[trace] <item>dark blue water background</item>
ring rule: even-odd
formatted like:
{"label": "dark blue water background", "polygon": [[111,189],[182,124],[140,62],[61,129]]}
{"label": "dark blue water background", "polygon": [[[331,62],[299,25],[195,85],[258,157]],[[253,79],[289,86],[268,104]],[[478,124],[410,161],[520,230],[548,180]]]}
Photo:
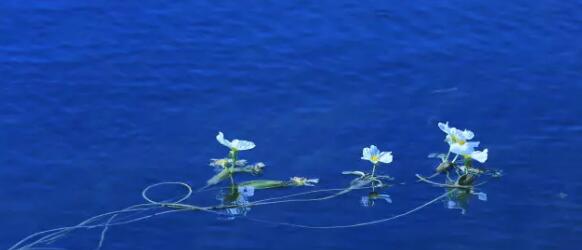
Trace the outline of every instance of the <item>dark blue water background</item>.
{"label": "dark blue water background", "polygon": [[[241,156],[268,164],[265,177],[285,179],[291,176],[321,177],[320,187],[343,187],[350,179],[338,173],[343,170],[367,169],[370,165],[359,159],[363,147],[372,144],[394,152],[395,162],[379,169],[405,183],[389,190],[395,203],[367,208],[359,206],[360,192],[322,203],[293,203],[253,208],[250,217],[315,225],[346,224],[397,214],[431,199],[443,191],[414,181],[414,173],[431,173],[436,162],[425,155],[448,148],[435,123],[448,120],[457,127],[473,129],[484,147],[490,148],[489,166],[504,169],[506,176],[483,187],[489,195],[489,202],[472,201],[466,216],[439,203],[396,221],[367,227],[336,230],[308,230],[261,224],[245,220],[223,221],[212,215],[196,213],[168,215],[135,224],[112,228],[103,249],[516,249],[575,249],[582,244],[582,167],[582,3],[578,1],[353,1],[236,1],[231,3],[214,1],[5,1],[0,2],[0,230],[0,248],[5,249],[27,235],[40,230],[75,224],[91,216],[141,202],[140,191],[146,185],[161,181],[185,181],[196,186],[213,174],[207,160],[227,153],[213,138],[219,129],[228,137],[255,140],[257,147]],[[99,231],[80,231],[58,245],[72,249],[94,249]],[[214,193],[194,197],[194,202],[213,203]],[[289,191],[264,191],[255,196],[266,197]]]}

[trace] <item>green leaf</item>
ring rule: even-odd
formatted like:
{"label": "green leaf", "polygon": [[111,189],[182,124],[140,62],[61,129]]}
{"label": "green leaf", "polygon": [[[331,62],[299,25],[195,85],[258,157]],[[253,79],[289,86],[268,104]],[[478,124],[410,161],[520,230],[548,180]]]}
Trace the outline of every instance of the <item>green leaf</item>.
{"label": "green leaf", "polygon": [[289,186],[287,181],[271,180],[251,180],[253,181],[248,181],[240,183],[239,182],[239,186],[246,186],[253,187],[256,189],[265,189],[276,188],[287,187]]}
{"label": "green leaf", "polygon": [[210,179],[207,182],[208,185],[215,185],[228,178],[229,178],[230,174],[231,173],[227,170],[229,169],[223,169],[222,171],[218,173]]}

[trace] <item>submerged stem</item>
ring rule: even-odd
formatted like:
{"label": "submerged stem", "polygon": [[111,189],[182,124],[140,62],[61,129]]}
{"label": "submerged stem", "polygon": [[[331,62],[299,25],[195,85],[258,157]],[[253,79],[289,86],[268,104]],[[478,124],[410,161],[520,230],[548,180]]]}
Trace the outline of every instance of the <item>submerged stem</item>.
{"label": "submerged stem", "polygon": [[[373,163],[373,167],[371,175],[372,180],[375,176],[375,172],[377,164],[375,163]],[[372,183],[372,192],[376,191],[375,190],[375,185],[376,184]]]}
{"label": "submerged stem", "polygon": [[230,172],[229,176],[231,184],[231,190],[233,193],[236,186],[234,180],[232,172],[231,174]]}
{"label": "submerged stem", "polygon": [[234,149],[230,149],[232,150],[228,153],[231,157],[231,164],[229,168],[229,177],[231,184],[231,191],[234,192],[236,185],[233,177],[234,171],[233,171],[236,165],[237,159],[237,151]]}

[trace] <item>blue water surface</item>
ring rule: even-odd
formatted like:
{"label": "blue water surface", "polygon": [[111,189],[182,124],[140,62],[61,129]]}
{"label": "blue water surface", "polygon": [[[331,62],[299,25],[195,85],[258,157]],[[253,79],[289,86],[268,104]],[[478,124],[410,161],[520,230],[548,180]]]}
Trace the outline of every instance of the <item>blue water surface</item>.
{"label": "blue water surface", "polygon": [[[582,243],[582,153],[582,1],[112,1],[33,1],[5,0],[0,3],[0,235],[0,249],[6,249],[33,232],[75,224],[91,216],[143,202],[139,193],[146,185],[162,181],[183,181],[198,187],[214,173],[207,159],[225,156],[226,150],[213,139],[219,130],[229,138],[252,139],[258,147],[240,155],[252,161],[263,161],[268,165],[264,178],[285,179],[294,176],[321,177],[320,187],[343,187],[351,178],[338,174],[344,170],[368,169],[370,164],[360,159],[362,148],[371,144],[393,152],[395,162],[378,170],[397,178],[396,185],[387,191],[395,202],[366,208],[358,204],[362,191],[324,202],[280,204],[253,208],[247,217],[312,225],[340,225],[386,217],[406,211],[441,194],[442,190],[415,181],[414,173],[431,174],[436,160],[425,157],[430,153],[448,150],[436,123],[449,120],[452,125],[473,130],[490,155],[487,165],[504,170],[505,177],[482,186],[490,201],[472,201],[465,216],[439,202],[412,215],[387,223],[350,229],[312,230],[264,224],[242,219],[222,220],[211,214],[186,213],[161,216],[137,223],[110,228],[103,249],[517,249],[578,249]],[[53,245],[70,249],[95,249],[100,230],[81,230]],[[214,192],[195,195],[192,202],[216,204]],[[256,192],[257,199],[306,189]]]}

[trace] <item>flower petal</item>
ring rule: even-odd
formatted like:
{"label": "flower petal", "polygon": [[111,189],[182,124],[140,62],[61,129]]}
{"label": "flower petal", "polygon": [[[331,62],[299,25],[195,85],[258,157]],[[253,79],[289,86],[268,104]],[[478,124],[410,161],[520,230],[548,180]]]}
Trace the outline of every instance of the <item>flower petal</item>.
{"label": "flower petal", "polygon": [[314,185],[319,183],[319,179],[317,178],[311,178],[313,179],[308,179],[306,180],[306,184],[304,185],[309,186],[314,186]]}
{"label": "flower petal", "polygon": [[371,158],[370,148],[366,148],[368,147],[364,148],[362,152],[362,156],[361,159],[366,160],[370,160]]}
{"label": "flower petal", "polygon": [[481,163],[483,163],[487,160],[488,156],[488,149],[484,149],[483,151],[475,151],[470,154],[471,158],[476,160]]}
{"label": "flower petal", "polygon": [[438,123],[438,127],[444,132],[448,134],[450,133],[450,127],[447,125],[449,124],[448,121],[444,123],[440,122]]}
{"label": "flower petal", "polygon": [[460,134],[462,138],[462,139],[466,140],[470,140],[474,138],[474,133],[471,131],[466,129],[464,130],[460,133]]}
{"label": "flower petal", "polygon": [[475,151],[475,146],[476,148],[479,144],[479,142],[467,142],[463,144],[457,143],[452,143],[450,146],[450,151],[453,153],[461,155],[469,155]]}
{"label": "flower petal", "polygon": [[468,147],[467,143],[462,145],[457,143],[454,143],[450,145],[450,151],[453,153],[460,155],[466,155],[471,153],[473,149],[474,148]]}
{"label": "flower petal", "polygon": [[382,152],[379,157],[379,161],[385,163],[391,163],[393,160],[392,152]]}
{"label": "flower petal", "polygon": [[462,135],[462,131],[454,127],[452,127],[451,129],[450,127],[450,132],[449,134],[455,137],[457,138],[455,139],[461,139]]}
{"label": "flower petal", "polygon": [[371,156],[378,156],[380,155],[380,151],[375,145],[371,145],[370,148],[370,152]]}
{"label": "flower petal", "polygon": [[221,132],[220,131],[216,137],[217,141],[221,144],[227,147],[231,148],[231,142],[227,140],[224,138],[224,134]]}
{"label": "flower petal", "polygon": [[241,140],[235,139],[231,142],[231,146],[236,149],[240,151],[244,150],[248,150],[252,149],[256,146],[253,142],[244,140]]}

